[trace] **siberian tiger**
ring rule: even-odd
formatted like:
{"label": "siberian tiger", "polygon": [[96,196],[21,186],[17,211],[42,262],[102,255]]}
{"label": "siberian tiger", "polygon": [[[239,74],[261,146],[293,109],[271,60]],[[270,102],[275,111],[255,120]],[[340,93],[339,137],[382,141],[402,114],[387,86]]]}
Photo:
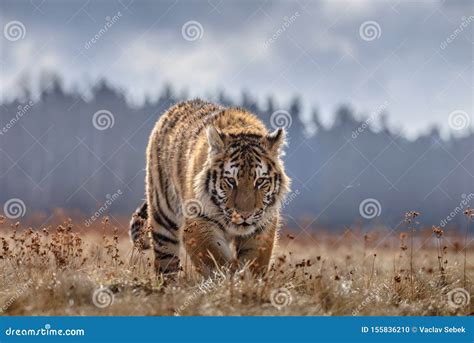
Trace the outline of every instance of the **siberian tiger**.
{"label": "siberian tiger", "polygon": [[155,255],[155,269],[158,274],[173,274],[179,271],[179,255],[181,243],[197,269],[204,275],[209,275],[217,265],[235,267],[248,263],[255,273],[264,273],[268,267],[280,221],[280,207],[289,189],[290,181],[284,170],[280,157],[285,140],[285,133],[282,128],[269,133],[262,122],[254,115],[241,108],[227,108],[200,100],[194,100],[179,103],[169,109],[157,122],[150,136],[146,154],[146,202],[134,213],[131,223],[131,235],[135,244],[143,248],[151,247],[146,231],[150,231]]}

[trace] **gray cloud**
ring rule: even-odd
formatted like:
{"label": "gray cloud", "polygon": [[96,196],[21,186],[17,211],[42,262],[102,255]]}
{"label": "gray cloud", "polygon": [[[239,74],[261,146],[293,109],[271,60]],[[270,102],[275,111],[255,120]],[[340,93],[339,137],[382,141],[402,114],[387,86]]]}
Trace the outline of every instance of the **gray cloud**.
{"label": "gray cloud", "polygon": [[[12,42],[1,36],[1,70],[2,98],[15,95],[17,80],[27,74],[35,79],[43,69],[59,70],[69,88],[78,85],[83,89],[101,77],[106,77],[125,90],[132,101],[140,102],[146,94],[153,95],[168,81],[194,95],[204,95],[221,87],[236,97],[244,88],[261,101],[269,94],[274,94],[284,102],[297,93],[303,96],[306,112],[314,105],[320,108],[324,120],[329,121],[336,106],[341,103],[351,103],[360,115],[370,113],[387,101],[392,123],[411,135],[436,123],[447,133],[449,112],[462,109],[472,116],[472,48],[474,21],[470,22],[445,48],[440,47],[474,12],[470,1],[423,2],[399,1],[299,1],[295,2],[219,1],[77,1],[62,3],[55,1],[33,2],[8,0],[1,3],[1,28],[14,19],[22,22],[26,29],[26,38]],[[190,20],[198,21],[203,27],[202,39],[188,41],[182,37],[182,25]],[[359,33],[360,26],[367,21],[374,21],[380,26],[380,37],[369,41],[362,39]],[[121,16],[104,34],[100,33],[109,19],[120,12]],[[88,48],[84,47],[96,35],[101,37]]]}

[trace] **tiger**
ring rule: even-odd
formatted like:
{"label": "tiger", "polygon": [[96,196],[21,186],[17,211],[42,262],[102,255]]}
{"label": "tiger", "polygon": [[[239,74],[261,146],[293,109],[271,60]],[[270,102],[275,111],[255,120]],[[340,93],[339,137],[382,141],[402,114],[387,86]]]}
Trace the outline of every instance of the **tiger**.
{"label": "tiger", "polygon": [[270,132],[256,115],[242,108],[226,107],[198,99],[178,103],[171,107],[160,117],[150,135],[146,152],[145,200],[132,216],[130,231],[133,242],[140,249],[154,248],[154,269],[158,275],[176,275],[182,268],[180,264],[180,252],[181,246],[196,269],[203,275],[209,275],[220,267],[238,268],[247,265],[255,274],[263,274],[268,271],[281,220],[281,208],[290,186],[291,179],[286,175],[282,159],[286,142],[284,128],[278,128]]}

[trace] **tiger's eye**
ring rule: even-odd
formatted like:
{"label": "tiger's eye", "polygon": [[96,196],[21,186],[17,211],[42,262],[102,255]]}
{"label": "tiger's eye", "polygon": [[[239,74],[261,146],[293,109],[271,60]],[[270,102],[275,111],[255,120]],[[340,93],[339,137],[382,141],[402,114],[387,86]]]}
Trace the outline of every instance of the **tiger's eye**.
{"label": "tiger's eye", "polygon": [[262,178],[258,178],[255,183],[255,187],[259,188],[260,187],[266,183],[268,179],[266,178],[260,177]]}
{"label": "tiger's eye", "polygon": [[236,180],[233,178],[229,177],[225,177],[225,180],[228,185],[232,188],[235,188],[237,184],[236,185]]}

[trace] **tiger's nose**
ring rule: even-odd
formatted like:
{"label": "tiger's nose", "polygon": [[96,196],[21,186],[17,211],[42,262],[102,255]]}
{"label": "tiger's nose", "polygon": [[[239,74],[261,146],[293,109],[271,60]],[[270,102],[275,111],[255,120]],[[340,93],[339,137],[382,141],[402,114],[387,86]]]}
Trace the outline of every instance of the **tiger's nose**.
{"label": "tiger's nose", "polygon": [[242,211],[234,210],[234,214],[244,220],[244,221],[252,216],[253,211]]}

